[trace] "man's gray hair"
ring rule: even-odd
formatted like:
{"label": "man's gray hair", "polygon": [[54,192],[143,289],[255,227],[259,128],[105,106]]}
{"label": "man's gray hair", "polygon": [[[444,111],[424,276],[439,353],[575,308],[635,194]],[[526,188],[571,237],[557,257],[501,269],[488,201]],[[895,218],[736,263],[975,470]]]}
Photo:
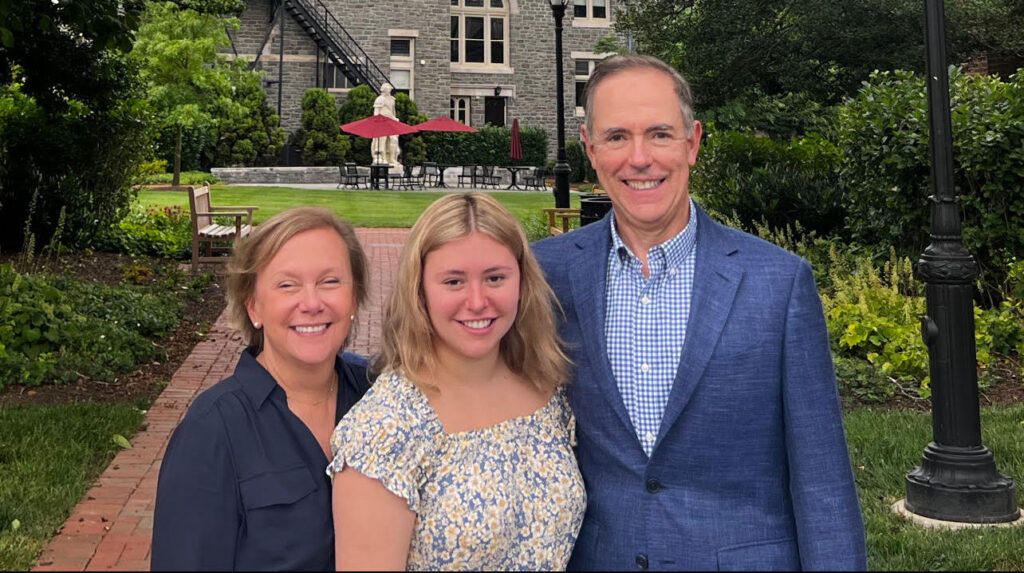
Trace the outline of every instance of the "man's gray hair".
{"label": "man's gray hair", "polygon": [[693,96],[689,83],[673,68],[661,60],[652,56],[636,54],[626,54],[609,57],[597,64],[584,89],[584,105],[587,136],[593,138],[593,94],[599,84],[606,79],[621,72],[637,69],[650,69],[663,72],[671,78],[678,101],[683,119],[687,137],[692,134],[694,126]]}

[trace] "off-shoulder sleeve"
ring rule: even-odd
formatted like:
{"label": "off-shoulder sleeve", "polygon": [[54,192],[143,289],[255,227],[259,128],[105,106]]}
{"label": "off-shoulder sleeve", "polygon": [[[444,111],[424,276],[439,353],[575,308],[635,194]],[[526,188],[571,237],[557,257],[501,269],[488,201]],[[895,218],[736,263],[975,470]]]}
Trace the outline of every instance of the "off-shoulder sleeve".
{"label": "off-shoulder sleeve", "polygon": [[419,491],[425,480],[430,448],[432,441],[422,416],[408,394],[409,390],[416,391],[410,384],[392,375],[381,377],[360,402],[349,411],[335,429],[331,439],[333,458],[326,471],[331,477],[348,466],[381,483],[386,489],[407,501],[411,510],[417,512],[420,500]]}

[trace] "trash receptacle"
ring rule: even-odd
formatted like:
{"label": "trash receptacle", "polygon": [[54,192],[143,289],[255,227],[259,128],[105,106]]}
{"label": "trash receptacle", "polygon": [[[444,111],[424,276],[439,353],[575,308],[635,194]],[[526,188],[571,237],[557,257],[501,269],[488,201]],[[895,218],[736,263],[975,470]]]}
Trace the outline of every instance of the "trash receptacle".
{"label": "trash receptacle", "polygon": [[598,221],[605,216],[612,207],[611,198],[606,194],[588,193],[580,194],[580,225],[584,226]]}

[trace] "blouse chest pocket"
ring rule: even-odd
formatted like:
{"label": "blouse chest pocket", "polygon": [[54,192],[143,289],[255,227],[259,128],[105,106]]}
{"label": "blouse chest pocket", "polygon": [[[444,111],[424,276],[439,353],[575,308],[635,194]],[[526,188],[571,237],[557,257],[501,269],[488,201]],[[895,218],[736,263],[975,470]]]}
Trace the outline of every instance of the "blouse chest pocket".
{"label": "blouse chest pocket", "polygon": [[289,506],[296,503],[316,490],[316,485],[308,469],[305,466],[291,469],[263,473],[246,479],[239,484],[242,503],[246,510],[252,510],[277,506]]}

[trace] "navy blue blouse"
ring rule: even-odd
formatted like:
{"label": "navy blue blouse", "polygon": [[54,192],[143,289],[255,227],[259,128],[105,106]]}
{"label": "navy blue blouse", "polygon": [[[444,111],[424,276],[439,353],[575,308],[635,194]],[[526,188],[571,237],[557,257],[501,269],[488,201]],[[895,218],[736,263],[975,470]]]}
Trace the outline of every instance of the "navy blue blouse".
{"label": "navy blue blouse", "polygon": [[[329,462],[312,433],[288,408],[284,391],[248,350],[243,352],[233,375],[199,395],[172,436],[161,465],[154,513],[151,570],[335,570],[331,483],[324,470]],[[336,359],[335,366],[339,376],[336,423],[369,388],[366,359],[347,352]]]}

